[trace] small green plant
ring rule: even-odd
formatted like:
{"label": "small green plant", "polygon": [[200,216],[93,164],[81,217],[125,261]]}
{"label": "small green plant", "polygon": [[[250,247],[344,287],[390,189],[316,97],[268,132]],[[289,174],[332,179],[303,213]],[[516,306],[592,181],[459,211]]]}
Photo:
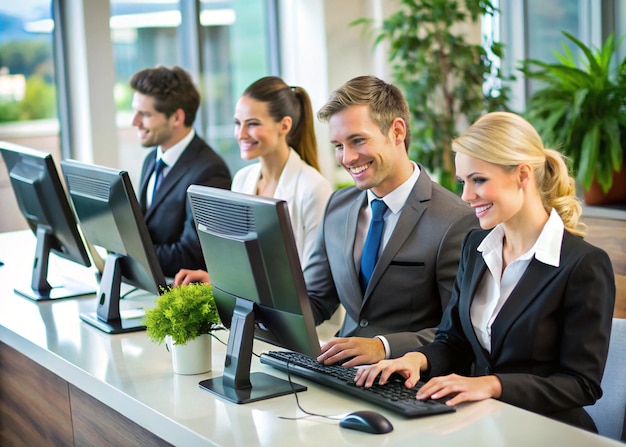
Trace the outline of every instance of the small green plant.
{"label": "small green plant", "polygon": [[162,295],[157,299],[155,307],[147,310],[144,323],[147,328],[147,335],[153,341],[160,344],[164,342],[166,336],[171,336],[175,345],[184,345],[189,341],[203,334],[207,334],[214,330],[221,322],[214,300],[211,284],[190,284],[166,289]]}
{"label": "small green plant", "polygon": [[564,36],[579,49],[584,57],[577,58],[564,42],[563,53],[555,53],[558,63],[549,63],[533,59],[523,60],[521,70],[527,78],[541,81],[541,86],[528,101],[526,115],[530,122],[534,124],[547,145],[554,145],[572,160],[574,170],[584,189],[588,190],[595,179],[606,194],[612,185],[613,173],[621,171],[624,160],[626,145],[626,58],[614,64],[612,60],[617,54],[620,43],[626,35],[616,40],[611,33],[600,49],[590,48],[567,32],[563,32]]}

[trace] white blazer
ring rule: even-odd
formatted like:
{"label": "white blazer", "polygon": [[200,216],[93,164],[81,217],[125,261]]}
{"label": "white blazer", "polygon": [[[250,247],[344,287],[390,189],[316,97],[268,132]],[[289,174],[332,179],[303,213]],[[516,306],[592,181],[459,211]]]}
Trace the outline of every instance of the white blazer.
{"label": "white blazer", "polygon": [[[295,150],[291,148],[289,157],[281,175],[274,194],[274,198],[285,200],[287,204],[302,268],[306,266],[316,243],[318,227],[322,219],[326,204],[332,192],[332,188],[328,180],[321,175],[318,171],[303,161]],[[261,175],[261,166],[259,162],[244,167],[235,173],[231,187],[232,191],[255,195],[257,191],[257,185]]]}

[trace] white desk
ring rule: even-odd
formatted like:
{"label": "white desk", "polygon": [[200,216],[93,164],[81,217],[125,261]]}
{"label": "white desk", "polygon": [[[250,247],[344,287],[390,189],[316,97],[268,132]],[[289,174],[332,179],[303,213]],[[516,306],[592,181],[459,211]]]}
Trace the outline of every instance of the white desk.
{"label": "white desk", "polygon": [[[198,388],[198,381],[222,373],[225,347],[213,342],[213,373],[185,377],[173,374],[169,354],[164,347],[150,342],[144,332],[110,336],[80,321],[78,313],[95,310],[95,299],[90,297],[43,302],[35,302],[12,293],[15,278],[29,274],[34,238],[30,232],[0,233],[0,259],[6,263],[0,269],[0,341],[6,344],[161,438],[175,445],[188,446],[212,445],[245,446],[309,445],[314,446],[368,445],[507,446],[619,446],[623,444],[582,431],[500,402],[491,400],[459,406],[456,413],[417,419],[405,419],[385,410],[343,395],[300,378],[295,379],[310,388],[300,395],[301,404],[308,411],[330,415],[338,415],[361,409],[373,409],[386,415],[394,425],[394,431],[385,435],[372,435],[340,428],[336,422],[314,417],[292,421],[278,418],[299,416],[294,397],[290,395],[245,405],[235,405]],[[52,276],[69,271],[74,277],[93,278],[91,271],[57,258],[51,265]],[[281,377],[286,375],[253,359],[252,369]],[[320,339],[327,339],[335,332],[333,326],[319,329]],[[255,351],[259,353],[274,347],[256,341]],[[125,300],[123,306],[135,306],[139,300]],[[219,335],[226,341],[226,332]]]}

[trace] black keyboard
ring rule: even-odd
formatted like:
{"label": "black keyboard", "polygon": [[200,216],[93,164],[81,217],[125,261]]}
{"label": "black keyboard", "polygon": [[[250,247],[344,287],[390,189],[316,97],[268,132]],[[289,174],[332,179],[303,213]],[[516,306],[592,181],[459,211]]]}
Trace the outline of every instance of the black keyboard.
{"label": "black keyboard", "polygon": [[357,368],[348,368],[338,365],[323,365],[313,358],[296,352],[286,351],[270,351],[261,355],[260,359],[261,363],[267,364],[280,370],[298,375],[385,408],[407,417],[419,417],[454,412],[455,408],[445,405],[441,400],[426,400],[422,401],[415,398],[417,391],[423,383],[419,383],[415,388],[409,389],[405,387],[401,378],[393,378],[385,385],[374,385],[370,388],[357,387],[354,381]]}

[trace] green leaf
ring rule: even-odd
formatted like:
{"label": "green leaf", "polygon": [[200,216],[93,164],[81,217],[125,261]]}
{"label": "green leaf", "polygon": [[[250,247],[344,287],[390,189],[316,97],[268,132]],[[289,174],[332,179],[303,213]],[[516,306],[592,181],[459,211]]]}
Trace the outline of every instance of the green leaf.
{"label": "green leaf", "polygon": [[600,134],[598,122],[594,122],[590,129],[585,134],[582,141],[581,153],[581,157],[577,165],[579,170],[579,175],[578,177],[585,189],[589,189],[595,176],[596,166],[596,162],[598,158]]}

